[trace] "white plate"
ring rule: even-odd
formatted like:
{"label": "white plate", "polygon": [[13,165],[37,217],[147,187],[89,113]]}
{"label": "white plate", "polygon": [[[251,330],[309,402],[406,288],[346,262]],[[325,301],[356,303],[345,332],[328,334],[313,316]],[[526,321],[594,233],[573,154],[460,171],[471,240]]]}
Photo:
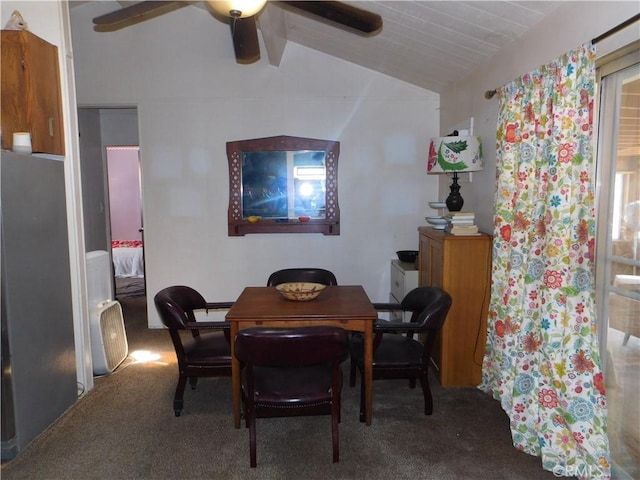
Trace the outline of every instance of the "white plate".
{"label": "white plate", "polygon": [[429,202],[429,206],[434,209],[445,208],[447,208],[446,203],[444,202]]}

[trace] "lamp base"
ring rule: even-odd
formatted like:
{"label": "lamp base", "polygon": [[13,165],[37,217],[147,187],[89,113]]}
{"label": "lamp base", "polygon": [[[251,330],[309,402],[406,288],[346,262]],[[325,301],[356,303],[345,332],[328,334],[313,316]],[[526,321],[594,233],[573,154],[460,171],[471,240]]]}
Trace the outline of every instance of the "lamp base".
{"label": "lamp base", "polygon": [[460,191],[460,187],[458,183],[458,176],[457,172],[454,172],[453,177],[453,181],[450,187],[450,193],[445,202],[449,211],[455,212],[461,211],[464,203],[463,199],[459,192]]}

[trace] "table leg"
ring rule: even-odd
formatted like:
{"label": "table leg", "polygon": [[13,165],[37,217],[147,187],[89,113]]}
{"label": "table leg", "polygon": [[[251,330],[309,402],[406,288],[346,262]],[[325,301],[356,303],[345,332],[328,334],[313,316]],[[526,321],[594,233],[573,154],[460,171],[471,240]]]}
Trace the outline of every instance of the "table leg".
{"label": "table leg", "polygon": [[373,398],[373,351],[373,325],[365,329],[364,360],[365,391],[366,425],[371,425],[372,418]]}
{"label": "table leg", "polygon": [[231,355],[232,359],[231,365],[232,369],[232,379],[233,401],[234,425],[236,429],[240,429],[241,392],[240,377],[240,364],[235,355],[235,340],[238,330],[238,326],[236,322],[230,322]]}

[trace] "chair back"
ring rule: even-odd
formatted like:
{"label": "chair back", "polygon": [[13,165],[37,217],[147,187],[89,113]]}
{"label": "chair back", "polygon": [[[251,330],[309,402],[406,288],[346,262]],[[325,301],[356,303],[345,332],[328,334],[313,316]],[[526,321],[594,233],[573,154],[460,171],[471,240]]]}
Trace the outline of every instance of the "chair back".
{"label": "chair back", "polygon": [[276,271],[269,276],[267,286],[273,287],[283,283],[292,282],[305,282],[318,283],[326,285],[337,285],[337,280],[334,274],[328,270],[320,268],[289,268]]}
{"label": "chair back", "polygon": [[339,461],[339,449],[338,426],[340,415],[342,376],[340,363],[349,356],[349,343],[347,331],[337,326],[306,326],[287,328],[249,328],[240,330],[235,339],[235,357],[243,364],[242,379],[242,392],[247,424],[250,434],[250,466],[256,467],[256,418],[291,416],[331,415],[331,425],[334,463]]}
{"label": "chair back", "polygon": [[451,296],[444,290],[438,287],[432,286],[416,288],[407,293],[401,302],[402,310],[412,312],[411,322],[418,323],[420,331],[427,330],[432,330],[436,331],[442,328],[452,302]]}
{"label": "chair back", "polygon": [[171,330],[178,329],[185,329],[187,322],[196,322],[194,310],[205,309],[207,304],[206,301],[199,292],[188,286],[170,286],[159,291],[154,298],[154,302],[157,310],[164,325]]}
{"label": "chair back", "polygon": [[310,326],[290,328],[248,328],[239,331],[235,340],[235,354],[240,362],[258,366],[281,367],[294,367],[321,364],[336,361],[340,363],[347,358],[349,351],[349,342],[347,332],[340,327],[330,326]]}
{"label": "chair back", "polygon": [[438,287],[430,286],[426,287],[419,287],[409,292],[404,298],[401,303],[403,309],[413,311],[412,315],[411,322],[418,323],[423,343],[423,364],[428,364],[439,331],[442,327],[445,321],[452,302],[451,296],[444,290]]}

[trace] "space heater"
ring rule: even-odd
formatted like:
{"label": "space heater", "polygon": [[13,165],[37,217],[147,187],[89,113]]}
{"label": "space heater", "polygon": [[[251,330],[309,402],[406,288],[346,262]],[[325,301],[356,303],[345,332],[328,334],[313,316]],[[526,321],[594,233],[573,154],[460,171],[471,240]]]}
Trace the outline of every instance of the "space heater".
{"label": "space heater", "polygon": [[88,296],[90,311],[90,329],[93,369],[94,375],[103,375],[111,373],[117,368],[128,355],[128,345],[121,306],[119,302],[112,299],[112,272],[110,267],[111,263],[108,251],[94,251],[87,253],[87,268]]}

